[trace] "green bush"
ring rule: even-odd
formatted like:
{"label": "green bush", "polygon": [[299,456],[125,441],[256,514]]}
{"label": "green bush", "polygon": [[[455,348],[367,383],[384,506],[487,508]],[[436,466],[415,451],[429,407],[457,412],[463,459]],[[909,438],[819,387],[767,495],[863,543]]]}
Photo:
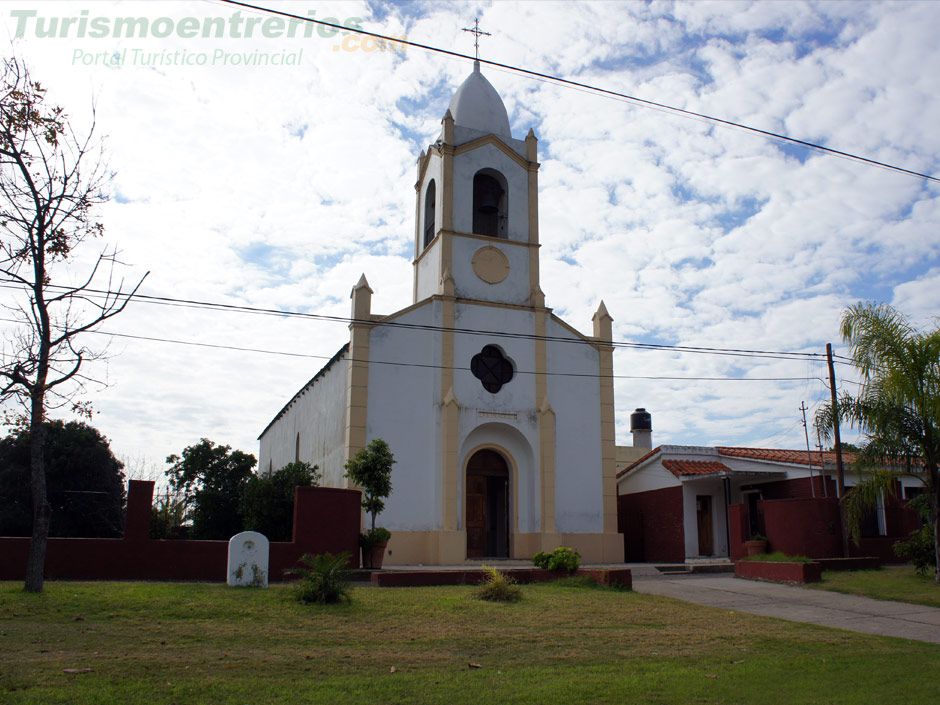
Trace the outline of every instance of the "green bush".
{"label": "green bush", "polygon": [[300,461],[290,463],[270,474],[262,475],[251,475],[244,487],[240,502],[240,507],[244,522],[245,530],[256,531],[264,535],[272,542],[286,542],[292,540],[294,500],[296,487],[318,487],[322,476],[318,471],[318,466]]}
{"label": "green bush", "polygon": [[296,592],[297,599],[302,603],[330,604],[342,601],[350,602],[351,588],[347,566],[351,555],[347,552],[336,555],[325,553],[314,556],[309,554],[304,555],[299,561],[305,566],[287,572],[300,576]]}
{"label": "green bush", "polygon": [[581,554],[573,549],[565,547],[559,547],[550,553],[540,552],[533,556],[533,563],[537,567],[554,571],[564,571],[572,573],[578,570]]}
{"label": "green bush", "polygon": [[479,599],[487,601],[500,602],[515,602],[521,600],[522,596],[521,590],[514,579],[495,568],[483,566],[486,576],[477,589],[476,594]]}
{"label": "green bush", "polygon": [[907,540],[895,542],[893,548],[895,555],[912,563],[917,573],[924,576],[935,571],[936,561],[933,526],[929,521],[929,508],[928,494],[924,493],[910,499],[907,506],[918,513],[924,523],[922,527],[910,533]]}
{"label": "green bush", "polygon": [[391,536],[391,532],[387,529],[383,527],[376,527],[360,534],[359,539],[359,544],[361,548],[370,549],[375,546],[382,543],[387,543]]}

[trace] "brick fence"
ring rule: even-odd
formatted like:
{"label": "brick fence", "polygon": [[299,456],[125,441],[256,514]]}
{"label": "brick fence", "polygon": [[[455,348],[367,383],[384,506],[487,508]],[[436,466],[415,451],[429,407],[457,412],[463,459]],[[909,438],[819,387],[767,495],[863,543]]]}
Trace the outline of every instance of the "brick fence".
{"label": "brick fence", "polygon": [[[73,538],[48,538],[45,575],[48,579],[105,580],[187,580],[226,581],[228,541],[150,540],[149,533],[154,482],[130,480],[124,536],[119,539]],[[283,579],[284,571],[294,567],[304,554],[349,552],[352,557],[348,566],[355,569],[359,564],[358,538],[361,524],[360,491],[346,489],[297,487],[295,494],[292,542],[271,542],[269,575],[273,581]],[[0,580],[24,579],[30,538],[0,537]]]}

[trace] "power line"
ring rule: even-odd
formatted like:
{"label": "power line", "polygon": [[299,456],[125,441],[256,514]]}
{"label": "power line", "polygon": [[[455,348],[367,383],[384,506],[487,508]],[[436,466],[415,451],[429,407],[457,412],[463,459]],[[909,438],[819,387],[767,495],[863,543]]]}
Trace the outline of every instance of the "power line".
{"label": "power line", "polygon": [[[229,304],[142,294],[138,292],[132,297],[142,302],[160,305],[283,317],[293,317],[346,324],[357,323],[395,327],[404,329],[518,339],[577,344],[590,344],[593,340],[515,332],[465,328],[372,319],[356,319],[351,317]],[[757,359],[804,360],[821,362],[825,355],[821,353],[716,348],[703,346],[686,346],[626,341],[613,341],[608,344],[616,348],[742,357]],[[107,296],[119,299],[129,295],[122,292],[87,288],[82,291],[83,295]],[[24,288],[16,282],[0,280],[0,288]],[[46,288],[61,290],[70,288],[60,285],[49,284]]]}
{"label": "power line", "polygon": [[[740,378],[722,377],[657,376],[651,375],[603,375],[588,373],[547,372],[541,373],[535,371],[515,369],[513,374],[542,374],[549,376],[594,378],[691,381],[752,381],[769,382],[823,380],[817,377],[744,377]],[[223,350],[315,359],[330,360],[331,356],[270,350],[229,345],[205,343],[193,341],[93,330],[88,332],[106,336]],[[386,361],[369,359],[354,359],[350,361],[401,367],[409,367],[433,369],[446,369],[458,371],[471,371],[470,367],[440,365],[408,362]],[[11,319],[0,319],[11,323]]]}
{"label": "power line", "polygon": [[432,46],[328,22],[233,0],[220,0],[220,2],[261,12],[313,23],[343,31],[372,37],[395,44],[401,44],[431,52],[482,63],[505,70],[583,90],[647,107],[746,131],[772,139],[789,143],[930,181],[940,183],[940,178],[880,161],[766,130],[649,100],[607,89],[515,66],[487,60]]}

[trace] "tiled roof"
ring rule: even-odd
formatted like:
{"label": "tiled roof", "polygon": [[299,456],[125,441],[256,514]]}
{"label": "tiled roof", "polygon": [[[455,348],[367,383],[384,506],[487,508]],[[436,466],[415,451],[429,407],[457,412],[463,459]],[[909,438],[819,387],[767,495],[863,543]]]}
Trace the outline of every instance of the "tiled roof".
{"label": "tiled roof", "polygon": [[722,463],[715,461],[700,461],[686,460],[666,459],[661,462],[664,467],[678,477],[684,475],[707,475],[725,472],[731,472],[731,469],[726,466]]}
{"label": "tiled roof", "polygon": [[[734,447],[716,447],[718,453],[725,456],[746,458],[783,463],[805,465],[809,464],[808,453],[804,450],[769,449]],[[834,451],[826,451],[822,453],[814,450],[811,455],[813,465],[820,466],[822,461],[826,465],[834,465],[836,461],[836,455]],[[856,461],[856,452],[842,452],[844,464],[849,465]]]}

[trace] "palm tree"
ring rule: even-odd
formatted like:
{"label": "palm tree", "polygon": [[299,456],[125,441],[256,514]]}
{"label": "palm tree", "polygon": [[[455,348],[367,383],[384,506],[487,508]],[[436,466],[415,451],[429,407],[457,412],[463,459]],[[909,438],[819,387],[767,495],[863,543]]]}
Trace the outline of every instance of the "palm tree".
{"label": "palm tree", "polygon": [[[856,461],[860,472],[867,468],[881,468],[857,484],[843,499],[843,506],[853,540],[858,541],[860,519],[864,510],[872,506],[881,492],[892,492],[897,475],[913,475],[921,479],[929,499],[930,520],[934,528],[934,548],[938,567],[934,579],[940,584],[940,478],[937,473],[940,456],[940,329],[922,332],[913,327],[906,316],[889,305],[858,302],[843,312],[841,327],[842,339],[851,346],[853,363],[862,376],[862,385],[857,396],[843,395],[836,412],[841,419],[860,429],[866,441]],[[817,424],[827,435],[835,412],[826,405],[817,415]]]}

